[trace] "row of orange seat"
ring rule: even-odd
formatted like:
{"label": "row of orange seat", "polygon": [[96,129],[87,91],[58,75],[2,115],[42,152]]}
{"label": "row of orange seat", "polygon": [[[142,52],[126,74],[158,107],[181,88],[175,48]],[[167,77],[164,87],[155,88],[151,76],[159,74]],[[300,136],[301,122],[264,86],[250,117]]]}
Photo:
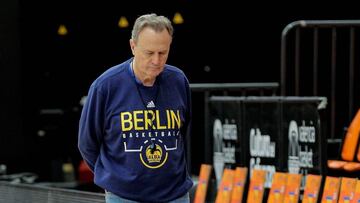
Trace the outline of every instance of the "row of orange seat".
{"label": "row of orange seat", "polygon": [[[322,184],[322,175],[309,174],[305,176],[305,185],[301,190],[302,174],[293,174],[282,172],[275,172],[272,179],[272,183],[267,198],[267,203],[295,203],[299,202],[306,203],[314,203],[321,200],[321,203],[345,203],[360,202],[360,180],[355,178],[326,176],[324,184]],[[221,181],[218,186],[215,203],[241,203],[246,198],[246,203],[260,203],[264,202],[264,196],[267,171],[255,169],[251,171],[246,197],[243,197],[246,185],[248,168],[244,167],[238,167],[235,169],[224,169],[223,175]],[[211,174],[212,166],[204,164],[201,166],[198,184],[195,192],[194,203],[201,203],[208,202],[206,199],[209,181]],[[320,192],[322,192],[321,199],[320,198]],[[300,198],[300,193],[302,194]]]}

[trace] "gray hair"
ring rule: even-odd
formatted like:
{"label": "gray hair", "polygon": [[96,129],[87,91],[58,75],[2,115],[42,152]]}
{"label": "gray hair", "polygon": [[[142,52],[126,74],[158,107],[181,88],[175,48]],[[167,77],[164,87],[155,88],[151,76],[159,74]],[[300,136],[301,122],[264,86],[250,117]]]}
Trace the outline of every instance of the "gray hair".
{"label": "gray hair", "polygon": [[151,14],[146,14],[139,17],[136,20],[133,27],[131,38],[132,39],[136,42],[138,39],[139,34],[144,28],[149,27],[155,31],[160,32],[166,29],[172,38],[174,30],[170,20],[166,17],[162,16],[159,16],[153,13]]}

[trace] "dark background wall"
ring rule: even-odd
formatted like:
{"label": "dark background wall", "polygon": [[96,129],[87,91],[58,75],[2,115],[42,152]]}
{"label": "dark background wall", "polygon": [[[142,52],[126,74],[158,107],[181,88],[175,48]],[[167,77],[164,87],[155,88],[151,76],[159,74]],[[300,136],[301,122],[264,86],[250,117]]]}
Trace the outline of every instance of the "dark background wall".
{"label": "dark background wall", "polygon": [[[43,174],[45,180],[51,176],[50,169],[62,162],[70,159],[77,162],[79,157],[76,145],[78,120],[81,107],[79,103],[82,96],[86,95],[89,86],[96,77],[108,68],[131,57],[128,40],[133,22],[141,14],[153,12],[172,18],[175,12],[181,12],[185,24],[175,25],[175,35],[168,63],[182,68],[189,78],[191,83],[210,82],[279,82],[280,70],[280,38],[282,29],[290,22],[302,19],[359,19],[360,15],[355,6],[349,3],[319,3],[299,1],[285,3],[216,1],[212,3],[187,0],[163,1],[50,1],[1,0],[0,5],[0,91],[1,97],[0,132],[0,163],[8,164],[10,172],[31,170]],[[203,135],[198,130],[193,136],[193,149],[202,151]],[[120,16],[126,16],[130,24],[129,28],[121,29],[117,26]],[[65,36],[58,36],[57,31],[60,24],[66,25],[69,33]],[[193,155],[195,170],[203,159],[201,152]],[[201,107],[202,99],[195,96],[194,107]],[[194,124],[195,128],[202,125]]]}
{"label": "dark background wall", "polygon": [[19,33],[18,14],[19,16],[18,7],[18,1],[1,1],[0,4],[0,96],[0,141],[0,164],[4,162],[15,164],[20,163],[22,161],[17,162],[16,160],[20,160],[24,153],[24,134],[22,114],[22,95],[21,93],[22,89],[21,85],[22,75],[20,57],[20,46]]}

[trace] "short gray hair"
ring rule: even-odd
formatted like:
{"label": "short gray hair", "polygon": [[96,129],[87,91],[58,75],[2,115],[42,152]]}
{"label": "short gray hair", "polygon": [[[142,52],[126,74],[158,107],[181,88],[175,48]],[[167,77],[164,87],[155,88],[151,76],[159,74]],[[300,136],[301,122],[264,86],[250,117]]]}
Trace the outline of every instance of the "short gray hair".
{"label": "short gray hair", "polygon": [[172,38],[174,30],[170,20],[166,17],[162,16],[159,16],[153,13],[151,14],[146,14],[139,17],[136,20],[133,27],[131,38],[132,39],[136,42],[138,39],[139,34],[144,28],[149,27],[155,31],[160,32],[166,29]]}

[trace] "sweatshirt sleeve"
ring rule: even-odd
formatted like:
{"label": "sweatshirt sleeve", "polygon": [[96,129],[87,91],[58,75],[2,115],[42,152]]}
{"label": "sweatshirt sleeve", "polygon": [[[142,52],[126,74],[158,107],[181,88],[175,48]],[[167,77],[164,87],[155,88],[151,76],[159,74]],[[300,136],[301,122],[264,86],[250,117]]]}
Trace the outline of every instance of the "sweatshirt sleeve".
{"label": "sweatshirt sleeve", "polygon": [[189,86],[189,82],[187,78],[185,76],[185,85],[186,89],[187,103],[186,120],[185,128],[186,130],[186,134],[185,134],[188,138],[188,140],[190,135],[191,129],[192,113],[192,108],[191,95],[191,91]]}
{"label": "sweatshirt sleeve", "polygon": [[102,142],[104,121],[104,98],[101,91],[93,85],[89,88],[89,92],[84,106],[83,107],[81,115],[79,124],[78,143],[79,150],[83,158],[93,172],[94,170],[96,161],[99,155]]}
{"label": "sweatshirt sleeve", "polygon": [[186,105],[185,120],[183,128],[182,126],[181,134],[183,135],[185,148],[185,156],[187,161],[188,169],[190,169],[190,154],[191,154],[190,150],[191,142],[190,144],[191,137],[191,133],[192,113],[192,108],[191,95],[191,91],[189,85],[188,79],[185,76],[184,78],[185,93],[186,99]]}

